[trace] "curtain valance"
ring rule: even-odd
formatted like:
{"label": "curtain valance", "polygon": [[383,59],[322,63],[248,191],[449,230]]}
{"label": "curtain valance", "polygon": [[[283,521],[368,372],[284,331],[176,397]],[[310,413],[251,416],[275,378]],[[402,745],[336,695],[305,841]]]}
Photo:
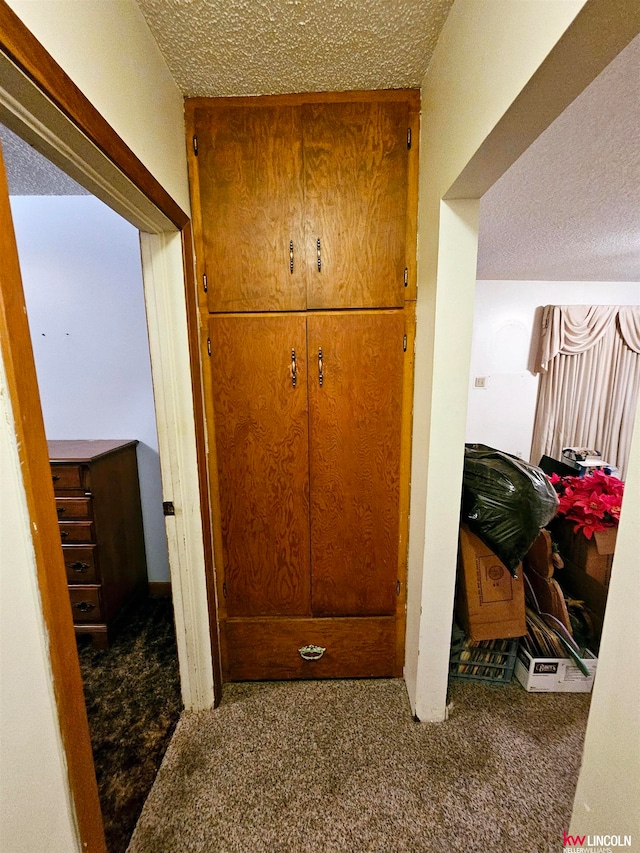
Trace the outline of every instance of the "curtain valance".
{"label": "curtain valance", "polygon": [[572,355],[587,351],[597,344],[612,326],[616,326],[627,347],[636,353],[640,353],[640,306],[597,306],[575,305],[573,306],[546,306],[543,310],[541,333],[536,361],[536,372],[546,372],[550,361],[558,355]]}
{"label": "curtain valance", "polygon": [[592,448],[601,452],[604,460],[618,467],[624,479],[626,470],[637,401],[640,391],[640,306],[546,306],[543,311],[540,341],[535,369],[541,374],[532,444],[531,461],[536,465],[544,454],[560,460],[564,447],[578,446]]}

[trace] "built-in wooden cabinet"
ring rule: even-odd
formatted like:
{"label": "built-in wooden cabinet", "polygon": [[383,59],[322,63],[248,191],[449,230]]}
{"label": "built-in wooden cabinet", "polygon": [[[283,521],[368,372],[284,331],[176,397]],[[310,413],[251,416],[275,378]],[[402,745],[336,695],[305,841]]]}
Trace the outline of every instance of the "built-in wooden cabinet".
{"label": "built-in wooden cabinet", "polygon": [[262,99],[194,101],[189,113],[192,124],[192,183],[198,206],[201,249],[198,263],[202,285],[206,287],[209,312],[224,312],[350,308],[403,307],[409,275],[407,264],[407,196],[412,124],[409,101],[397,99],[281,104]]}
{"label": "built-in wooden cabinet", "polygon": [[205,373],[218,600],[224,676],[228,679],[389,676],[402,674],[413,358],[418,97],[416,91],[187,101],[188,143]]}

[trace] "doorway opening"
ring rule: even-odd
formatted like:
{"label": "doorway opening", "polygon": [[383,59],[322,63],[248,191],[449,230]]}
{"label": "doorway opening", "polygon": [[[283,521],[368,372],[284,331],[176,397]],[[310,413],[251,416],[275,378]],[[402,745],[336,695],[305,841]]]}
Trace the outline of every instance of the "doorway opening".
{"label": "doorway opening", "polygon": [[[52,461],[101,455],[106,474],[100,476],[90,464],[81,467],[87,479],[80,490],[54,487],[64,553],[98,787],[109,853],[124,852],[182,708],[166,537],[162,509],[162,490],[138,230],[5,127],[0,125],[6,172],[46,434]],[[141,514],[112,506],[118,496],[128,508],[140,502]],[[143,536],[144,551],[127,542]],[[112,491],[105,479],[119,481]],[[105,456],[107,444],[116,448]]]}
{"label": "doorway opening", "polygon": [[[561,476],[581,477],[585,468],[567,466],[561,451],[540,450],[534,436],[540,377],[537,355],[541,332],[543,306],[632,306],[634,312],[640,304],[637,258],[629,223],[638,217],[628,190],[631,175],[636,173],[637,152],[626,144],[637,117],[629,114],[628,105],[637,87],[637,65],[640,54],[640,37],[636,37],[620,52],[484,195],[480,204],[478,264],[468,398],[466,442],[489,446]],[[559,551],[552,578],[545,578],[540,594],[556,581],[572,600],[583,602],[566,608],[561,600],[552,615],[575,629],[592,653],[598,653],[615,544],[616,517],[608,516],[602,519],[609,526],[602,540],[573,531],[575,523],[556,520],[550,524],[551,536]],[[623,443],[624,429],[609,429],[606,416],[598,429],[603,441],[608,434],[620,439],[618,457],[602,453],[603,468],[624,480],[628,449]],[[609,371],[595,363],[589,374],[589,387],[598,388],[580,420],[586,425],[601,395],[612,394]],[[609,416],[627,422],[629,438],[636,408],[629,392],[625,408]],[[577,433],[559,437],[559,431],[553,435],[560,447],[580,444],[584,437]],[[615,475],[610,481],[594,481],[591,492],[601,488],[620,491]],[[596,341],[584,330],[584,348],[593,347]],[[627,372],[625,386],[633,384]],[[531,585],[540,584],[534,574]]]}

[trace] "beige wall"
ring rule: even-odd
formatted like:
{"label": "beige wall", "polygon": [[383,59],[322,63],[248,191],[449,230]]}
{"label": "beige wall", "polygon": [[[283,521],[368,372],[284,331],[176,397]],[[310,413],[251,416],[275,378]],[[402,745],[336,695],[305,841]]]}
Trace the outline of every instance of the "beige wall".
{"label": "beige wall", "polygon": [[185,212],[190,212],[185,138],[183,99],[136,3],[131,0],[8,0],[8,3],[69,76]]}
{"label": "beige wall", "polygon": [[[456,0],[423,86],[419,244],[418,332],[416,358],[416,396],[411,519],[406,677],[413,706],[422,719],[443,719],[460,488],[475,277],[477,205],[474,201],[442,202],[445,192],[512,103],[584,3],[580,0]],[[181,100],[132,0],[45,0],[9,0],[10,4],[185,211],[188,203]],[[50,835],[56,831],[61,850],[73,850],[74,828],[69,809],[36,587],[26,592],[35,640],[28,652],[17,649],[9,669],[18,686],[20,670],[33,664],[41,688],[26,696],[21,715],[14,715],[16,737],[41,744],[49,758],[43,763],[29,750],[21,767],[13,764],[6,783],[12,787],[11,802],[17,806],[13,828],[33,820],[33,779],[39,779],[37,827],[49,827],[46,845],[27,833],[31,853],[56,849]],[[21,525],[12,568],[28,584],[36,584],[24,510],[16,509],[15,523]],[[616,571],[620,576],[634,570],[632,532],[629,522],[620,537],[620,557],[616,556]],[[20,480],[2,483],[1,499],[19,507]],[[15,460],[15,443],[10,430],[1,433],[10,457]],[[17,834],[7,849],[21,850]],[[606,721],[611,710],[603,705],[601,718]],[[596,692],[593,708],[606,699]]]}
{"label": "beige wall", "polygon": [[[41,611],[23,488],[17,461],[16,439],[7,416],[0,412],[2,478],[0,482],[2,557],[0,563],[3,607],[0,634],[2,657],[2,781],[0,809],[0,849],[17,853],[37,853],[52,850],[68,853],[79,849],[52,688],[46,636]],[[180,206],[188,213],[189,205],[182,98],[133,0],[86,0],[75,2],[11,0],[10,5]],[[192,413],[189,400],[185,408],[173,413],[180,423],[179,434],[165,427],[172,441],[171,466],[186,442],[194,455]],[[181,332],[171,337],[172,347],[178,337],[183,375],[175,383],[189,389],[189,366],[183,304]],[[179,270],[168,275],[168,285],[175,297],[184,300],[179,241],[175,251]],[[208,642],[206,605],[197,623],[205,628],[194,644],[204,648]],[[208,674],[203,696],[192,702],[204,708],[213,698]],[[211,670],[210,648],[203,662],[203,652],[191,655],[202,671]],[[184,515],[198,516],[197,487]],[[203,566],[200,552],[189,562],[192,576]],[[181,648],[193,640],[191,628],[180,631]],[[0,404],[8,404],[6,388],[0,386]],[[202,546],[201,528],[190,539]],[[206,602],[202,572],[199,598]],[[183,689],[190,684],[189,673],[183,672]],[[195,478],[195,458],[189,468],[194,472],[188,484]],[[167,425],[158,423],[159,432]]]}
{"label": "beige wall", "polygon": [[640,843],[640,677],[640,631],[638,627],[640,602],[640,405],[637,411],[621,516],[608,596],[607,607],[588,724],[582,766],[575,798],[570,834],[632,835],[634,851]]}
{"label": "beige wall", "polygon": [[463,213],[441,199],[515,100],[584,4],[583,0],[455,0],[422,86],[421,150],[418,244],[418,317],[409,560],[407,648],[405,675],[413,710],[423,720],[443,720],[445,715],[447,662],[449,652],[466,413],[476,265],[477,213],[468,205]]}
{"label": "beige wall", "polygon": [[2,476],[0,501],[0,680],[0,850],[15,853],[39,853],[43,851],[75,851],[80,850],[69,795],[65,761],[58,723],[46,637],[43,623],[26,499],[20,468],[4,368],[0,362],[0,469]]}

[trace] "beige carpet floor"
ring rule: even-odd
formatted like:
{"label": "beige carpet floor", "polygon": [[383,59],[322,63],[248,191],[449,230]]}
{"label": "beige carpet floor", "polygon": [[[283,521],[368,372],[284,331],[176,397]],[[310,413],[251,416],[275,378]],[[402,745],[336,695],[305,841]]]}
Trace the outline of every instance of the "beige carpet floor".
{"label": "beige carpet floor", "polygon": [[528,694],[515,682],[507,686],[451,681],[451,719],[439,725],[414,722],[402,680],[265,683],[226,685],[220,708],[212,712],[183,713],[129,847],[129,853],[326,853],[334,851],[396,853],[544,853],[561,850],[563,831],[568,828],[590,698],[583,694]]}

